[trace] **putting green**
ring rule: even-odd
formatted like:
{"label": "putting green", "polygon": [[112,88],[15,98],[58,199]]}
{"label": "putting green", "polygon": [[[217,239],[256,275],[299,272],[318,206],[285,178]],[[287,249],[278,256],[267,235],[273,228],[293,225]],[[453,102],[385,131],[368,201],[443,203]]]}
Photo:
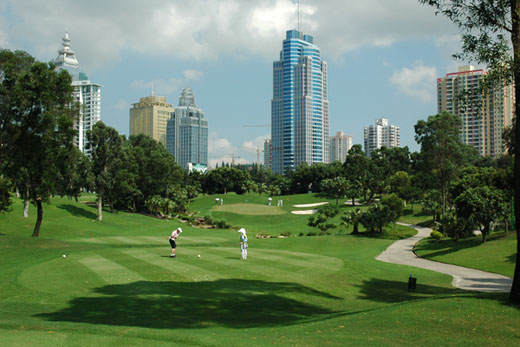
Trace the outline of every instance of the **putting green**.
{"label": "putting green", "polygon": [[287,213],[279,207],[275,206],[271,206],[256,204],[251,204],[242,203],[238,204],[219,205],[215,206],[210,210],[214,211],[225,212],[229,212],[237,214],[248,215],[279,215]]}

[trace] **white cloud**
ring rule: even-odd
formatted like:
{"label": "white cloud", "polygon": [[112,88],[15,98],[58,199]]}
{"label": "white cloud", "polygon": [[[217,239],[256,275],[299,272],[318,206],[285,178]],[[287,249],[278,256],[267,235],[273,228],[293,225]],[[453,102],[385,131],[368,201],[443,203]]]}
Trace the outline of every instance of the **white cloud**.
{"label": "white cloud", "polygon": [[[256,144],[262,144],[260,149],[263,149],[263,139],[268,135],[259,137],[252,141],[245,141],[240,148],[234,145],[227,139],[219,136],[219,134],[215,132],[210,132],[208,139],[208,148],[209,166],[213,169],[218,162],[220,166],[222,162],[226,163],[245,164],[250,164],[254,161],[246,157],[251,154],[251,150],[246,147],[253,146],[250,148],[256,148]],[[252,151],[256,153],[256,149]],[[256,155],[254,160],[256,162]]]}
{"label": "white cloud", "polygon": [[151,93],[153,90],[154,95],[162,95],[160,96],[170,95],[176,93],[179,89],[181,85],[182,81],[181,79],[171,78],[167,80],[161,79],[149,81],[137,80],[132,81],[130,85],[132,88],[141,89],[147,89]]}
{"label": "white cloud", "polygon": [[216,132],[210,132],[208,138],[208,153],[209,157],[226,156],[231,156],[232,154],[237,152],[237,147],[233,146],[231,142],[225,138],[221,138]]}
{"label": "white cloud", "polygon": [[[31,48],[30,52],[41,60],[47,61],[57,56],[64,30],[68,27],[74,49],[79,60],[86,71],[118,62],[122,51],[136,52],[147,55],[170,56],[188,60],[215,60],[221,55],[240,57],[261,56],[269,60],[276,59],[286,30],[297,27],[296,2],[291,0],[264,0],[250,1],[228,0],[154,0],[152,4],[136,0],[89,1],[37,0],[6,0],[9,11],[0,12],[0,23],[14,23],[4,27],[5,34],[0,36],[0,42],[8,42],[18,47],[25,43]],[[442,37],[455,34],[456,30],[446,19],[434,15],[434,9],[412,0],[347,0],[323,0],[303,4],[302,29],[315,37],[315,42],[326,55],[335,57],[364,46],[383,46],[406,40]]]}
{"label": "white cloud", "polygon": [[189,81],[191,80],[195,81],[200,80],[204,77],[204,73],[201,71],[196,70],[192,69],[188,69],[183,71],[184,78]]}
{"label": "white cloud", "polygon": [[402,93],[406,95],[418,98],[424,102],[432,102],[435,98],[437,71],[435,67],[425,66],[419,60],[414,67],[410,68],[405,67],[398,71],[395,71],[389,79],[390,84],[396,87]]}
{"label": "white cloud", "polygon": [[265,134],[267,135],[260,136],[251,141],[245,141],[243,142],[241,147],[245,150],[250,152],[254,152],[256,153],[258,147],[261,150],[263,150],[265,140],[271,138],[271,134]]}

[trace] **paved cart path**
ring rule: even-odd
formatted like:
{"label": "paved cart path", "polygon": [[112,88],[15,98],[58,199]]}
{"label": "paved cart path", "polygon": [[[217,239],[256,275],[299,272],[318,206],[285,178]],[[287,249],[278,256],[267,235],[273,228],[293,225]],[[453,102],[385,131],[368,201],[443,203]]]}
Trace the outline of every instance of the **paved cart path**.
{"label": "paved cart path", "polygon": [[506,276],[463,267],[454,265],[441,263],[418,257],[413,251],[415,246],[420,240],[429,236],[432,231],[432,229],[409,224],[399,223],[398,224],[415,228],[418,232],[415,236],[402,240],[397,241],[376,257],[377,260],[385,262],[411,266],[434,271],[446,274],[453,276],[453,280],[452,285],[460,289],[484,292],[509,292],[512,284],[512,279]]}

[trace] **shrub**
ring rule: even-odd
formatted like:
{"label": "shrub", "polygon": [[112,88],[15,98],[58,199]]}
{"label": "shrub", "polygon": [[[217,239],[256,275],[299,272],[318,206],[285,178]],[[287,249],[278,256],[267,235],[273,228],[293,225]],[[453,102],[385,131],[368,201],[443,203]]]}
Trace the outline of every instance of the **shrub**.
{"label": "shrub", "polygon": [[315,236],[318,234],[316,233],[317,232],[311,231],[307,233],[307,236]]}
{"label": "shrub", "polygon": [[208,215],[207,215],[203,217],[205,223],[209,225],[214,225],[215,223],[212,217]]}
{"label": "shrub", "polygon": [[215,226],[220,229],[226,229],[232,227],[224,220],[215,220]]}
{"label": "shrub", "polygon": [[304,232],[300,232],[299,235],[300,237],[305,235],[305,233]]}
{"label": "shrub", "polygon": [[440,240],[442,237],[442,233],[438,231],[434,230],[433,230],[430,235],[431,238],[436,240]]}

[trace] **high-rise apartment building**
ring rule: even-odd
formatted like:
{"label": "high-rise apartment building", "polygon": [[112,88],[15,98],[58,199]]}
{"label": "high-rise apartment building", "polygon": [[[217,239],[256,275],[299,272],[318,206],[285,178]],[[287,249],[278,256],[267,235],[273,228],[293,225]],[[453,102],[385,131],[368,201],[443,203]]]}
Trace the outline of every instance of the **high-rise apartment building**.
{"label": "high-rise apartment building", "polygon": [[144,134],[159,142],[166,147],[166,129],[168,120],[169,120],[174,109],[171,104],[166,103],[166,98],[161,96],[153,96],[140,98],[139,102],[133,104],[130,110],[130,135]]}
{"label": "high-rise apartment building", "polygon": [[280,54],[280,60],[273,62],[273,97],[271,107],[272,169],[275,173],[284,173],[286,169],[293,169],[303,162],[310,163],[329,163],[329,106],[327,86],[327,63],[321,59],[319,49],[313,42],[313,37],[298,30],[288,30]]}
{"label": "high-rise apartment building", "polygon": [[337,132],[335,136],[330,137],[330,158],[331,162],[336,161],[345,162],[348,152],[352,146],[352,136],[346,135],[342,132]]}
{"label": "high-rise apartment building", "polygon": [[183,88],[179,100],[179,104],[168,121],[167,126],[167,134],[166,149],[173,155],[178,164],[187,169],[195,165],[208,168],[208,121],[204,117],[204,113],[195,103],[195,98],[191,88]]}
{"label": "high-rise apartment building", "polygon": [[91,150],[87,148],[88,142],[86,135],[87,131],[92,129],[94,124],[101,120],[101,91],[102,85],[91,82],[81,68],[75,54],[71,48],[71,40],[67,31],[62,39],[62,48],[58,51],[59,55],[53,62],[56,66],[56,71],[65,70],[72,76],[72,85],[74,88],[74,100],[78,102],[81,106],[80,111],[80,118],[75,122],[74,127],[77,132],[73,142],[75,146],[89,157]]}
{"label": "high-rise apartment building", "polygon": [[271,170],[272,168],[272,143],[271,139],[266,139],[264,142],[264,168],[267,170]]}
{"label": "high-rise apartment building", "polygon": [[375,125],[370,125],[364,128],[364,141],[365,153],[370,158],[371,152],[384,146],[388,148],[399,147],[400,145],[400,131],[399,126],[391,125],[388,124],[388,120],[384,118],[376,119]]}
{"label": "high-rise apartment building", "polygon": [[486,73],[483,69],[476,69],[470,65],[458,67],[458,72],[450,73],[437,80],[437,97],[439,113],[446,111],[459,116],[461,121],[460,134],[461,142],[473,146],[483,156],[499,157],[506,152],[503,136],[504,129],[511,125],[513,115],[514,99],[513,86],[504,84],[492,87],[484,94],[478,89],[482,79]]}

